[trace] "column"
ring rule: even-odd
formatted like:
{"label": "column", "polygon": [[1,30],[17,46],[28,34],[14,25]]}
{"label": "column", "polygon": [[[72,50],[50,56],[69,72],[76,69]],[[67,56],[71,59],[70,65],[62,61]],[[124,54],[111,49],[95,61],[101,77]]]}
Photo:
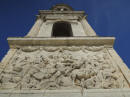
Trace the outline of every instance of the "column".
{"label": "column", "polygon": [[85,32],[87,36],[96,36],[96,33],[88,23],[86,19],[84,17],[81,21],[81,23]]}
{"label": "column", "polygon": [[39,17],[41,16],[37,16],[37,19],[35,23],[29,32],[26,36],[27,37],[36,37],[38,33],[43,22],[43,20]]}
{"label": "column", "polygon": [[82,26],[80,22],[75,22],[77,23],[71,23],[72,28],[73,36],[87,36],[84,31]]}

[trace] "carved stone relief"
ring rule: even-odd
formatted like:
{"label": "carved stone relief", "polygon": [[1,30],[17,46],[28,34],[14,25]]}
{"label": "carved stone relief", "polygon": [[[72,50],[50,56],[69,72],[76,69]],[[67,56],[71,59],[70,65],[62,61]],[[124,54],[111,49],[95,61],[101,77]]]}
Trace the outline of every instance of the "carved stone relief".
{"label": "carved stone relief", "polygon": [[16,53],[12,59],[6,67],[2,72],[0,76],[0,88],[5,88],[12,89],[10,88],[19,89],[62,89],[83,88],[87,89],[98,88],[110,89],[108,88],[123,88],[128,87],[128,86],[124,78],[118,69],[114,67],[114,65],[111,61],[108,54],[106,49],[102,46],[97,46],[99,47],[93,46],[90,47],[86,46],[79,46],[81,47],[73,46],[64,46],[50,47],[52,46],[44,47],[35,47],[31,46],[33,47],[22,47],[18,49]]}

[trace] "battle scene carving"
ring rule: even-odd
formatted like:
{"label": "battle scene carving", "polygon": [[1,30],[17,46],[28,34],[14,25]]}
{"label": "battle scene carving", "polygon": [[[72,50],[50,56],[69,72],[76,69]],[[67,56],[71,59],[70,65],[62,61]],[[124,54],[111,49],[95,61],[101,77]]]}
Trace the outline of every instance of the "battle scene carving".
{"label": "battle scene carving", "polygon": [[82,88],[87,89],[98,88],[102,88],[106,89],[115,88],[123,88],[128,87],[128,86],[119,70],[115,67],[110,58],[107,51],[104,47],[105,46],[90,46],[92,47],[84,46],[77,47],[75,46],[61,46],[53,47],[49,46],[47,47],[22,47],[18,49],[16,53],[10,62],[7,64],[5,69],[1,72],[0,77],[0,88],[5,88],[12,89],[10,88],[19,89],[63,89]]}

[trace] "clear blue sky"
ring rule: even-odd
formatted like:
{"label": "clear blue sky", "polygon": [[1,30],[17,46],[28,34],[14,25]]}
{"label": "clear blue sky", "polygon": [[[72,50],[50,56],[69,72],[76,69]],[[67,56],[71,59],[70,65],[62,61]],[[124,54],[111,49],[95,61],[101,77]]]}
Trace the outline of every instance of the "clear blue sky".
{"label": "clear blue sky", "polygon": [[35,19],[35,15],[39,14],[38,13],[38,10],[43,9],[48,9],[53,5],[59,3],[64,3],[69,5],[76,10],[84,10],[88,15],[87,19],[90,24],[99,36],[112,36],[116,37],[116,39],[114,47],[118,53],[122,58],[129,68],[130,68],[130,20],[130,0],[0,0],[0,61],[9,49],[7,41],[7,37],[15,37],[17,36],[22,37],[26,35],[34,23]]}

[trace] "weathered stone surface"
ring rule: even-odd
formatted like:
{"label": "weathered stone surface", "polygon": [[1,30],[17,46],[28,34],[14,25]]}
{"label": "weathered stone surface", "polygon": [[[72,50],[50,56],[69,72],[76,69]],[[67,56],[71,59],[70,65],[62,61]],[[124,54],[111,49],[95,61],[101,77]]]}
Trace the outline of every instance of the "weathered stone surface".
{"label": "weathered stone surface", "polygon": [[42,80],[44,78],[44,74],[42,72],[38,72],[38,73],[33,74],[33,78],[34,77],[39,80]]}
{"label": "weathered stone surface", "polygon": [[5,86],[3,85],[7,83],[17,84],[15,85],[18,86],[13,88],[22,89],[54,89],[69,88],[73,89],[73,87],[78,88],[82,87],[83,88],[87,89],[96,88],[102,88],[106,89],[113,88],[127,88],[129,87],[127,82],[123,76],[118,68],[115,68],[115,64],[112,63],[111,58],[108,53],[104,46],[79,46],[81,47],[73,46],[60,46],[56,47],[50,46],[46,47],[40,46],[33,46],[32,48],[30,47],[26,47],[26,49],[29,48],[34,50],[27,51],[23,49],[25,49],[25,47],[21,47],[14,56],[10,62],[7,66],[8,68],[5,69],[0,76],[1,84],[2,88],[8,88],[8,86],[3,87]]}
{"label": "weathered stone surface", "polygon": [[75,89],[71,90],[48,90],[44,91],[46,90],[41,91],[40,89],[40,91],[34,90],[19,90],[21,91],[14,90],[12,91],[13,90],[0,91],[0,97],[130,97],[130,89],[106,89],[107,90],[101,89],[89,89],[84,91],[83,94],[82,94],[80,90],[76,90]]}
{"label": "weathered stone surface", "polygon": [[113,47],[114,42],[115,38],[113,37],[77,37],[79,38],[75,37],[66,37],[60,38],[62,37],[54,38],[55,37],[49,38],[43,38],[34,37],[30,38],[8,38],[8,42],[11,48],[13,48],[21,46],[39,46],[37,45],[42,46],[64,46],[68,45],[73,46],[82,46],[86,45],[91,46],[104,46],[104,45],[108,47]]}

